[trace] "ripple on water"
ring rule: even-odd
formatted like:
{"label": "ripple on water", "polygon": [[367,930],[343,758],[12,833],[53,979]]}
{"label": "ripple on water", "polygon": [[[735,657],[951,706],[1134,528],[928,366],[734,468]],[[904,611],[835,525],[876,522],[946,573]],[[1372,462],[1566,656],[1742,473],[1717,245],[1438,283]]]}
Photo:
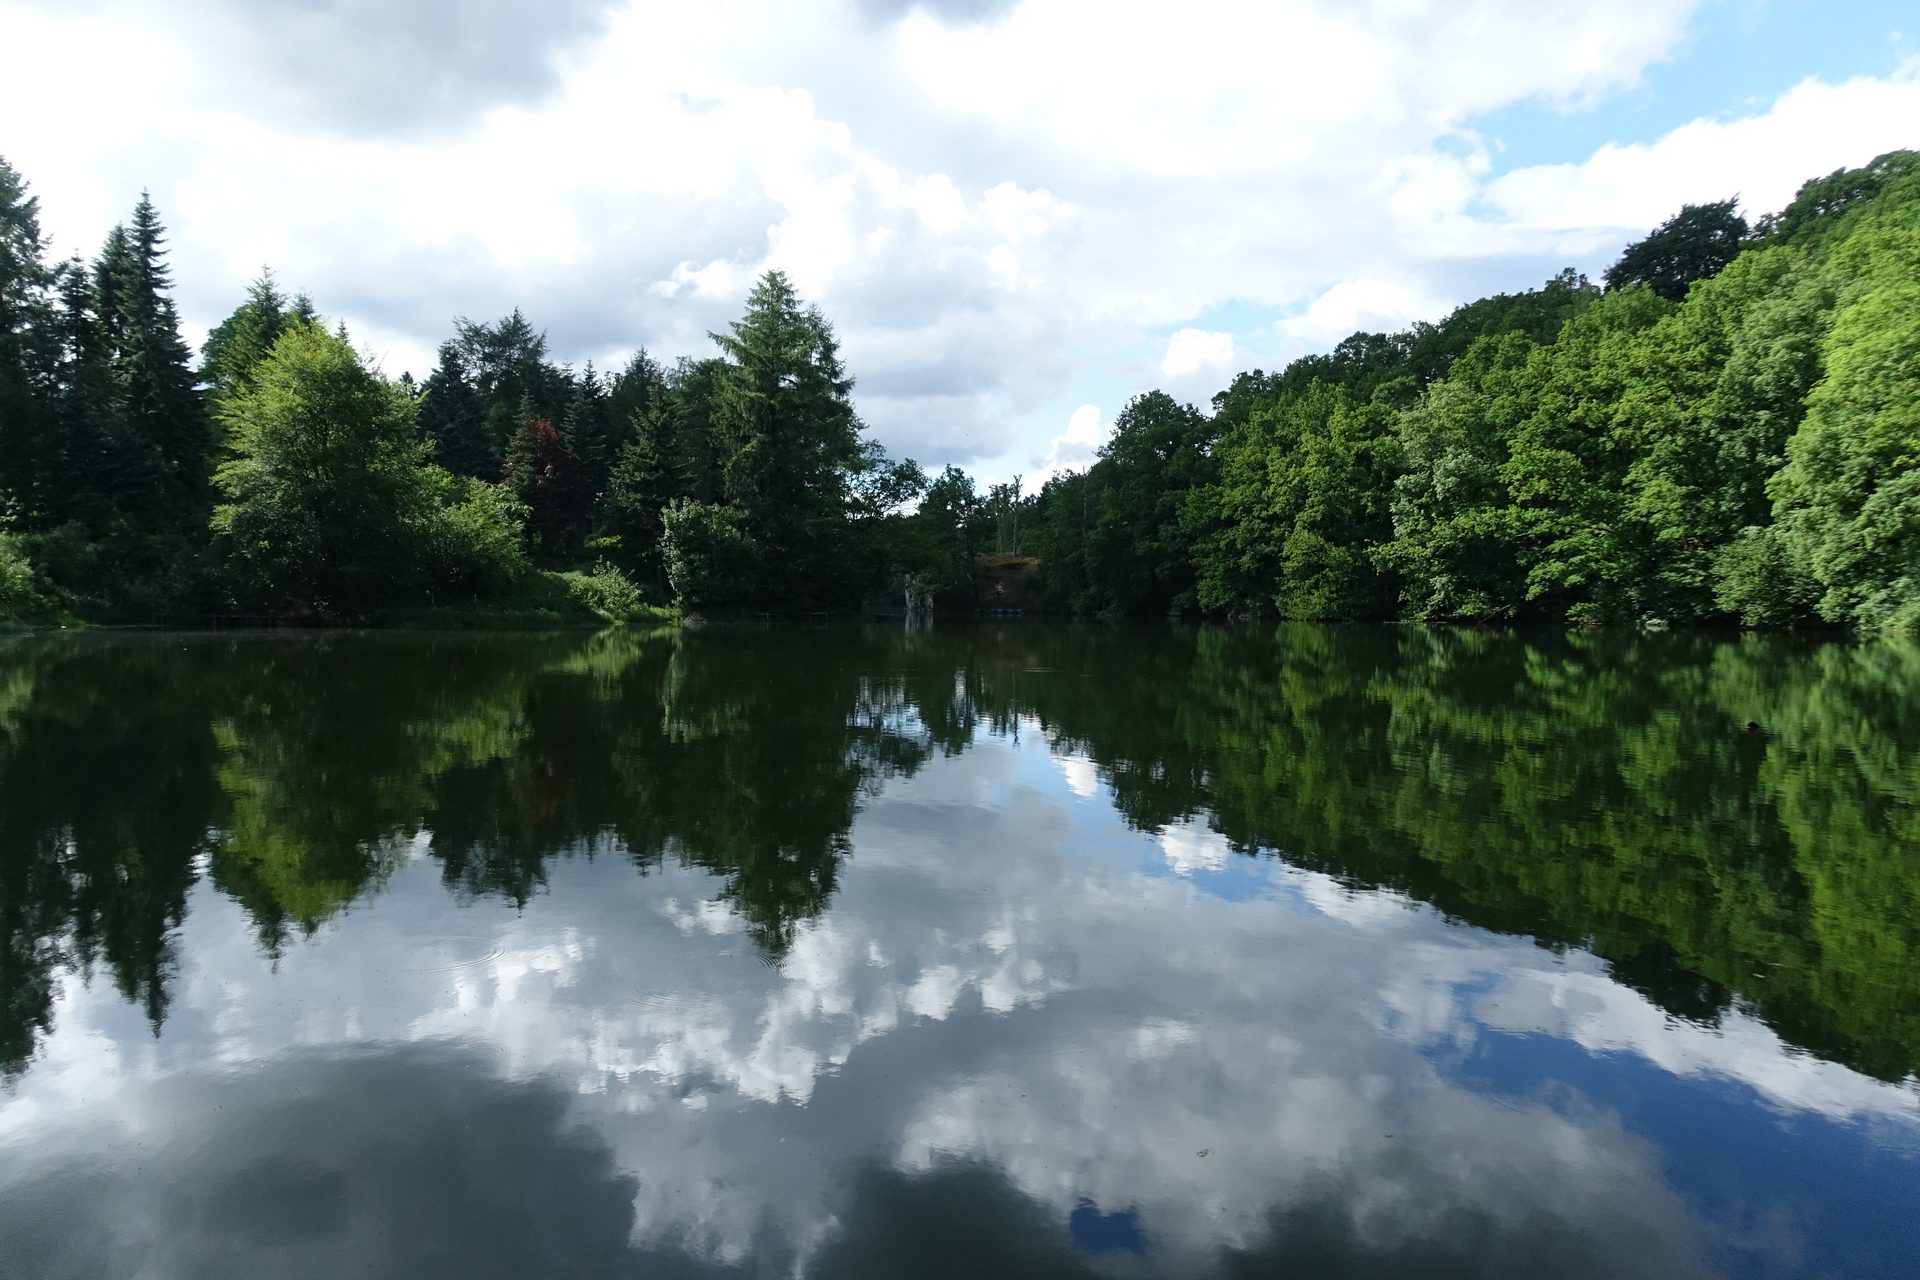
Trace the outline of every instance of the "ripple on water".
{"label": "ripple on water", "polygon": [[411,961],[400,967],[412,972],[452,972],[475,968],[499,959],[505,950],[497,941],[477,936],[443,936],[421,939],[414,948]]}

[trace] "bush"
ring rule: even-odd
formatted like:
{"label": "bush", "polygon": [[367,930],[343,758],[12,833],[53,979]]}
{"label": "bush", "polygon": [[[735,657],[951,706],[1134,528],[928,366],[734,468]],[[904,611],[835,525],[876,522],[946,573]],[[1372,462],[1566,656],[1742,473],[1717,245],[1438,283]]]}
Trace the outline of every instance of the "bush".
{"label": "bush", "polygon": [[677,602],[683,609],[724,606],[741,602],[753,588],[760,558],[757,543],[740,528],[741,514],[737,508],[678,498],[663,509],[661,547],[670,586]]}
{"label": "bush", "polygon": [[573,571],[559,575],[570,597],[583,608],[611,621],[623,621],[650,612],[639,588],[617,568],[603,560],[590,572]]}
{"label": "bush", "polygon": [[465,595],[475,597],[502,592],[526,576],[531,568],[524,537],[525,507],[507,487],[452,475],[436,467],[430,469],[437,498],[424,547],[427,575],[435,595]]}
{"label": "bush", "polygon": [[50,620],[57,612],[19,537],[11,534],[0,534],[0,623],[30,623]]}

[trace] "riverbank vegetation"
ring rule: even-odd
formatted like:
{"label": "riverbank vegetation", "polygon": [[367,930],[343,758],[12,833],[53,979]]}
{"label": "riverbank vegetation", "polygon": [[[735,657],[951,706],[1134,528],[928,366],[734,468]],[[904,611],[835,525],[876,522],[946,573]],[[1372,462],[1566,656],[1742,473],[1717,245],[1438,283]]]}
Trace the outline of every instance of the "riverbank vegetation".
{"label": "riverbank vegetation", "polygon": [[1528,292],[1485,298],[1400,334],[1362,333],[1278,372],[1241,374],[1205,414],[1155,391],[1132,400],[1091,469],[1052,480],[1025,519],[1057,606],[1082,611],[1493,621],[1920,625],[1920,152],[1900,152],[1805,184],[1789,207],[1749,227],[1731,200],[1687,209],[1628,250],[1599,287],[1569,271]]}
{"label": "riverbank vegetation", "polygon": [[1024,555],[1021,601],[1062,612],[1597,623],[1920,626],[1920,153],[1899,152],[1807,183],[1787,208],[1750,226],[1732,200],[1689,207],[1627,250],[1599,285],[1567,270],[1532,291],[1484,298],[1402,333],[1361,333],[1275,373],[1244,372],[1203,411],[1156,390],[1131,400],[1093,466],[1028,491],[890,458],[863,430],[832,326],[776,271],[763,277],[711,355],[664,364],[642,350],[615,373],[554,363],[542,333],[519,311],[491,324],[458,319],[427,378],[388,377],[267,273],[194,356],[179,331],[159,214],[145,197],[92,261],[49,262],[25,180],[0,160],[0,618],[125,620],[234,613],[320,621],[464,615],[644,617],[671,601],[686,610],[845,611],[902,586],[950,610],[983,605],[983,554]]}

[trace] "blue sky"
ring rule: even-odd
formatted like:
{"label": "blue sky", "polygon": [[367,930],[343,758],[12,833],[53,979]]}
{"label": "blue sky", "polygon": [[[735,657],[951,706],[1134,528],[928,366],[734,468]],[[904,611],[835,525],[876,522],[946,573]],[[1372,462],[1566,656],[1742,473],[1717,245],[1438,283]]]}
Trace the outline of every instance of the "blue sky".
{"label": "blue sky", "polygon": [[263,7],[240,0],[0,0],[0,25],[18,48],[86,49],[96,91],[72,102],[69,57],[26,58],[0,85],[1,149],[34,185],[57,253],[90,252],[147,187],[169,223],[182,311],[193,338],[221,319],[264,264],[341,319],[390,373],[426,370],[455,316],[491,317],[522,306],[564,360],[616,364],[642,345],[659,356],[704,355],[759,271],[780,267],[836,322],[869,426],[891,450],[995,480],[1087,464],[1128,396],[1158,386],[1202,405],[1240,369],[1277,367],[1361,328],[1394,328],[1491,291],[1527,288],[1568,264],[1592,273],[1684,202],[1740,194],[1753,214],[1781,205],[1804,179],[1920,139],[1920,14],[1888,0],[1621,0],[1581,7],[1522,0],[1188,0],[1176,7],[1139,0],[721,0],[685,7],[640,0],[339,0],[320,6]]}

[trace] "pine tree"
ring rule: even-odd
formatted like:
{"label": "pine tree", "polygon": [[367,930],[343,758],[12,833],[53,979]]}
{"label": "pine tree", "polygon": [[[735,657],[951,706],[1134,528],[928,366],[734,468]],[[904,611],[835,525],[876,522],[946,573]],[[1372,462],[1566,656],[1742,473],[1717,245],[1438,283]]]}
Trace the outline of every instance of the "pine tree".
{"label": "pine tree", "polygon": [[499,479],[502,463],[490,444],[484,404],[471,381],[458,344],[452,341],[441,344],[438,367],[425,381],[420,395],[417,419],[420,433],[431,444],[434,462],[454,474],[490,481]]}
{"label": "pine tree", "polygon": [[649,580],[665,583],[665,568],[659,552],[663,509],[673,500],[689,494],[673,463],[680,442],[674,401],[665,382],[656,369],[644,407],[634,414],[631,432],[612,469],[601,515],[603,527],[619,538],[624,561]]}
{"label": "pine tree", "polygon": [[563,437],[581,467],[581,484],[591,510],[597,507],[606,492],[613,459],[610,424],[611,408],[606,387],[589,361],[575,386],[562,427]]}
{"label": "pine tree", "polygon": [[713,427],[723,455],[724,495],[744,512],[750,534],[766,550],[770,564],[788,566],[790,575],[779,588],[806,598],[816,596],[830,571],[831,542],[843,525],[847,502],[847,473],[860,462],[859,423],[850,398],[853,381],[842,366],[832,328],[817,309],[803,305],[784,274],[770,270],[748,296],[746,314],[725,334],[712,334],[729,362],[717,385]]}
{"label": "pine tree", "polygon": [[0,496],[14,521],[31,524],[43,522],[57,498],[57,440],[50,401],[57,355],[53,342],[52,297],[55,275],[44,262],[44,246],[38,222],[38,202],[16,170],[0,157]]}
{"label": "pine tree", "polygon": [[253,369],[266,357],[279,337],[292,322],[312,322],[316,316],[310,301],[304,294],[289,299],[280,290],[269,267],[249,286],[246,299],[236,310],[210,332],[203,352],[202,375],[215,397],[240,389],[249,382]]}
{"label": "pine tree", "polygon": [[115,325],[115,361],[127,432],[134,447],[152,452],[157,471],[154,515],[178,527],[197,528],[207,509],[211,440],[172,299],[170,271],[165,262],[165,233],[149,196],[144,194],[135,209],[131,231],[117,229],[102,260],[101,296],[111,299]]}

